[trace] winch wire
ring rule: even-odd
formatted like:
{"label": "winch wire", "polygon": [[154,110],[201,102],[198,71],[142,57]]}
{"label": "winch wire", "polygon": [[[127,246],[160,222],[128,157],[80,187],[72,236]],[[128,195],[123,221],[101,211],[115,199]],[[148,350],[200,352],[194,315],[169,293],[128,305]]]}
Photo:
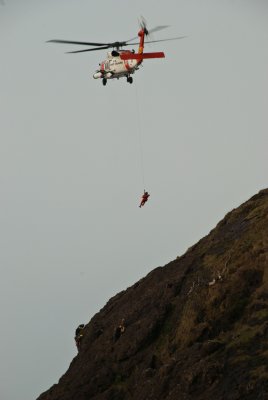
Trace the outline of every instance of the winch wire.
{"label": "winch wire", "polygon": [[140,162],[141,171],[141,175],[144,191],[145,189],[145,181],[144,162],[143,147],[142,134],[141,115],[140,104],[139,99],[138,86],[139,85],[135,84],[135,90],[137,117],[137,127],[139,144]]}

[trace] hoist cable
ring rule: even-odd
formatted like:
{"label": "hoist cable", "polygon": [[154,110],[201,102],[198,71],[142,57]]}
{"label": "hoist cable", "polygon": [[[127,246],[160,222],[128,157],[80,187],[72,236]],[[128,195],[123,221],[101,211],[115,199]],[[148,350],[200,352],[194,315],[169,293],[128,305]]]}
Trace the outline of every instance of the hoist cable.
{"label": "hoist cable", "polygon": [[138,88],[136,83],[135,88],[136,100],[137,118],[138,132],[139,146],[141,170],[142,181],[144,190],[145,190],[145,180],[144,165],[143,148],[142,135],[141,116],[140,104],[138,98]]}

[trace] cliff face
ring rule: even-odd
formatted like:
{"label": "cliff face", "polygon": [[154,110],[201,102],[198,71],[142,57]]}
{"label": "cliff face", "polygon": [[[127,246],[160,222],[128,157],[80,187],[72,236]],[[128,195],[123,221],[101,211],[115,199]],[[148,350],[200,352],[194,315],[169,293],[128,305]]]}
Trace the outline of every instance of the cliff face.
{"label": "cliff face", "polygon": [[[86,327],[80,351],[59,383],[40,396],[37,400],[150,400],[212,400],[261,400],[268,399],[268,190],[263,190],[238,208],[232,211],[206,236],[179,258],[162,267],[157,268],[131,287],[112,298],[102,310],[94,316]],[[114,341],[114,328],[125,318],[125,331],[118,340]]]}

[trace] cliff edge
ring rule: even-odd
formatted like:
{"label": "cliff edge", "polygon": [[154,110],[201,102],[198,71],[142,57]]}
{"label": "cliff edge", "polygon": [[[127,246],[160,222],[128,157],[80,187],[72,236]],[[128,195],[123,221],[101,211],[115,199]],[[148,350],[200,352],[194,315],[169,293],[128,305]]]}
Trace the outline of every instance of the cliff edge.
{"label": "cliff edge", "polygon": [[[131,287],[113,297],[92,319],[86,326],[80,350],[61,379],[47,391],[39,396],[38,400],[209,400],[268,400],[268,189],[261,191],[239,207],[228,213],[209,234],[192,247],[182,256],[163,267],[158,267]],[[115,339],[114,330],[123,317],[125,330]]]}

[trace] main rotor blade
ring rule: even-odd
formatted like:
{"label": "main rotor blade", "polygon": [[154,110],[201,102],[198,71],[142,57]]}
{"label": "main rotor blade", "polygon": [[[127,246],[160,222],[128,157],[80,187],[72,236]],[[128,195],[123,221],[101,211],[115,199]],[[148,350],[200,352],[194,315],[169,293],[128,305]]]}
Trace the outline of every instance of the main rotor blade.
{"label": "main rotor blade", "polygon": [[161,26],[156,26],[155,28],[151,29],[148,31],[149,35],[154,32],[159,31],[165,29],[169,27],[169,25],[163,25]]}
{"label": "main rotor blade", "polygon": [[110,48],[110,46],[102,46],[104,47],[99,47],[93,48],[82,50],[72,51],[66,52],[67,54],[74,53],[78,53],[92,51],[101,50]]}
{"label": "main rotor blade", "polygon": [[149,41],[145,41],[145,43],[151,43],[160,42],[167,41],[178,40],[188,37],[186,36],[178,36],[180,37],[169,38],[157,40]]}
{"label": "main rotor blade", "polygon": [[[146,44],[149,43],[162,42],[176,40],[182,39],[188,37],[186,36],[181,36],[179,37],[171,38],[156,40],[151,41],[147,41],[143,42]],[[127,43],[124,45],[128,46],[137,45],[140,43],[138,42],[134,43]]]}
{"label": "main rotor blade", "polygon": [[105,46],[109,44],[110,43],[104,43],[88,42],[81,42],[75,41],[59,40],[55,39],[53,40],[49,40],[48,42],[56,43],[71,44],[83,45],[92,46]]}

